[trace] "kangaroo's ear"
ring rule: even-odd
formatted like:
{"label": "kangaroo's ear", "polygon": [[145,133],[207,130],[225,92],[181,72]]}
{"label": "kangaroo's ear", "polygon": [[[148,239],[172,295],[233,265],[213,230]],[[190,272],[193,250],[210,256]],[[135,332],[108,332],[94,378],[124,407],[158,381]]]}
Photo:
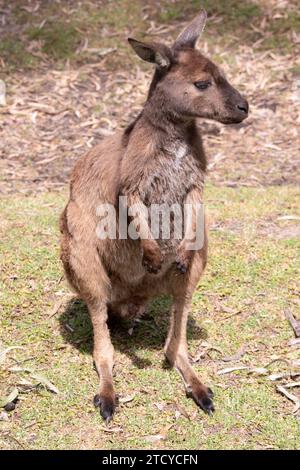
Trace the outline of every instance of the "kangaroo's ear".
{"label": "kangaroo's ear", "polygon": [[176,49],[183,47],[195,48],[196,42],[200,37],[205,27],[206,22],[207,18],[207,13],[203,8],[197,17],[180,33],[175,42],[173,48]]}
{"label": "kangaroo's ear", "polygon": [[172,57],[172,53],[170,49],[162,44],[155,43],[151,43],[151,44],[138,41],[132,38],[128,38],[129,43],[139,57],[148,62],[155,63],[159,68],[163,69],[167,69],[171,65]]}

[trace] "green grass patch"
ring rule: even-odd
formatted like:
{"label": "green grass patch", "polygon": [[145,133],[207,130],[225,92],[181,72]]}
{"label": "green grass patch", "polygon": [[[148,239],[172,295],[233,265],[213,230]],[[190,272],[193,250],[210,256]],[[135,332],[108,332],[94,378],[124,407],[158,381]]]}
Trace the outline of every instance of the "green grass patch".
{"label": "green grass patch", "polygon": [[53,23],[47,24],[42,28],[32,28],[27,31],[29,40],[39,40],[43,41],[42,51],[46,54],[55,59],[63,59],[72,57],[78,46],[80,41],[80,35],[73,25],[66,24],[57,22]]}
{"label": "green grass patch", "polygon": [[[279,216],[299,214],[299,187],[225,188],[208,185],[206,192],[206,205],[214,226],[221,228],[210,232],[210,251],[208,267],[194,295],[188,330],[190,352],[194,355],[207,343],[218,349],[209,351],[195,367],[202,379],[214,389],[216,412],[212,418],[197,410],[193,402],[185,397],[182,381],[175,371],[166,367],[162,350],[167,331],[170,301],[166,298],[156,300],[132,336],[128,335],[129,324],[116,325],[111,332],[116,353],[115,386],[120,395],[133,397],[132,401],[120,405],[113,424],[118,430],[111,434],[104,431],[102,421],[91,403],[99,381],[92,365],[92,343],[91,326],[85,304],[66,296],[69,290],[65,282],[61,280],[62,270],[59,259],[59,240],[57,220],[68,196],[63,193],[46,193],[31,197],[11,197],[1,199],[1,292],[0,341],[6,346],[21,346],[26,349],[11,351],[0,369],[0,395],[6,395],[15,385],[21,389],[20,401],[7,422],[0,422],[0,446],[4,448],[18,448],[17,441],[25,448],[77,449],[81,448],[104,449],[150,448],[173,449],[252,449],[256,448],[299,449],[300,435],[298,419],[291,414],[292,404],[276,392],[276,385],[263,376],[242,371],[218,376],[218,370],[238,364],[253,367],[268,367],[270,372],[289,371],[287,363],[278,361],[267,366],[275,357],[294,362],[298,356],[297,350],[287,346],[293,334],[283,314],[285,307],[297,313],[300,243],[298,238],[274,239],[272,229]],[[9,371],[15,365],[28,367],[45,376],[59,389],[60,395],[55,395],[41,387],[26,392],[19,383],[23,379],[32,380],[27,374]],[[233,355],[243,347],[247,350],[241,359],[228,363],[221,360],[224,355]],[[173,424],[163,441],[153,443],[150,438]],[[191,419],[175,416],[176,403],[180,403]],[[286,220],[276,222],[282,228],[295,222]],[[53,316],[48,317],[61,300],[66,298]],[[270,228],[267,234],[261,230],[261,226]]]}
{"label": "green grass patch", "polygon": [[289,52],[293,52],[295,48],[295,45],[291,39],[292,32],[299,34],[300,32],[300,15],[299,11],[294,11],[292,12],[287,12],[285,16],[280,18],[277,18],[270,22],[269,25],[268,31],[264,40],[260,46],[264,49],[276,49],[282,51]]}
{"label": "green grass patch", "polygon": [[4,38],[0,40],[0,56],[8,68],[29,68],[35,66],[37,62],[36,58],[30,53],[25,49],[25,45],[21,39],[9,35]]}
{"label": "green grass patch", "polygon": [[[209,17],[218,18],[209,23],[205,37],[208,42],[221,45],[225,48],[235,47],[241,44],[252,44],[259,40],[259,49],[279,49],[283,52],[289,52],[293,46],[291,39],[291,32],[299,32],[300,17],[293,4],[287,8],[282,17],[270,19],[262,4],[249,1],[241,2],[237,0],[192,0],[188,2],[181,0],[143,3],[139,0],[117,0],[113,2],[90,2],[86,4],[78,4],[75,8],[64,2],[60,8],[51,2],[43,2],[38,10],[32,13],[20,8],[22,4],[12,9],[10,21],[16,25],[13,37],[9,30],[3,32],[0,47],[0,55],[5,61],[7,69],[37,67],[46,61],[61,68],[67,59],[76,66],[88,62],[98,62],[102,50],[109,47],[118,49],[105,62],[105,67],[109,69],[127,68],[134,63],[134,56],[128,53],[127,36],[135,36],[142,39],[153,22],[157,25],[189,20],[203,8],[207,10]],[[266,20],[265,29],[260,33],[249,27],[250,23],[259,29],[264,16]]]}
{"label": "green grass patch", "polygon": [[172,3],[167,2],[163,5],[160,17],[162,22],[172,21],[175,19],[183,19],[187,13],[190,14],[199,12],[202,7],[207,11],[209,16],[217,15],[224,18],[219,27],[218,26],[219,31],[225,31],[234,27],[233,31],[237,28],[244,26],[248,22],[256,18],[261,16],[262,12],[258,5],[248,1],[241,2],[238,0],[193,0],[187,3],[182,0],[178,0]]}

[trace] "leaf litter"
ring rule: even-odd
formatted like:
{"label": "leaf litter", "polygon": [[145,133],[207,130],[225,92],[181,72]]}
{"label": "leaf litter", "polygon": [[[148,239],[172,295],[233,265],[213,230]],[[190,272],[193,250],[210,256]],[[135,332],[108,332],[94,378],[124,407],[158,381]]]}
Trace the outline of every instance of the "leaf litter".
{"label": "leaf litter", "polygon": [[[9,393],[5,396],[0,397],[0,408],[3,408],[7,411],[13,411],[18,400],[22,399],[22,395],[33,391],[42,386],[49,391],[55,394],[59,394],[58,388],[42,374],[37,372],[30,368],[19,367],[21,365],[11,366],[4,364],[7,359],[7,355],[14,350],[25,350],[26,348],[19,346],[15,346],[5,347],[1,344],[0,357],[0,366],[7,372],[11,374],[18,373],[24,373],[30,376],[31,382],[22,376],[17,382],[14,379],[15,384]],[[4,414],[1,418],[5,419]],[[26,362],[27,358],[25,361],[20,362]]]}
{"label": "leaf litter", "polygon": [[[138,113],[145,99],[152,72],[150,68],[145,71],[137,60],[134,67],[118,67],[113,74],[105,67],[113,54],[123,62],[118,48],[90,48],[86,38],[81,47],[91,56],[99,56],[99,62],[85,63],[74,67],[67,62],[64,68],[56,71],[46,60],[41,68],[35,68],[29,75],[18,69],[9,75],[2,66],[6,91],[0,110],[2,135],[0,144],[2,177],[1,192],[8,193],[19,191],[25,193],[65,187],[69,178],[70,170],[77,158],[119,127],[124,128]],[[201,44],[205,54],[217,57],[227,75],[249,100],[251,113],[247,121],[239,125],[227,126],[203,120],[198,124],[203,130],[205,145],[209,159],[209,179],[220,185],[235,186],[262,186],[266,184],[300,183],[299,160],[300,89],[299,80],[293,71],[299,64],[299,38],[295,31],[288,36],[293,47],[284,53],[276,49],[261,51],[259,41],[249,44],[241,42],[232,46],[229,33],[226,45],[217,41],[208,41],[213,33],[213,26],[221,17],[211,17],[211,34],[208,28]],[[149,18],[148,35],[158,35],[169,44],[183,24],[157,25]],[[274,12],[267,15],[274,16],[280,7],[274,2]],[[263,38],[265,29],[255,26]],[[226,166],[222,163],[226,157]]]}
{"label": "leaf litter", "polygon": [[37,385],[41,385],[43,386],[51,392],[55,394],[59,394],[59,391],[55,385],[51,382],[43,375],[39,373],[36,372],[30,368],[13,367],[9,369],[12,372],[25,372],[29,374],[31,378],[35,379],[37,382],[36,386]]}

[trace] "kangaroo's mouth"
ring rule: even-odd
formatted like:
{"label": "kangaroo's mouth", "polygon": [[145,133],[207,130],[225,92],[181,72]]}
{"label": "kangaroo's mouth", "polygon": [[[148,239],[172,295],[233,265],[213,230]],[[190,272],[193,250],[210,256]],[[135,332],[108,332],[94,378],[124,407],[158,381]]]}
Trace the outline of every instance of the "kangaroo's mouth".
{"label": "kangaroo's mouth", "polygon": [[247,114],[246,116],[242,116],[228,117],[218,119],[218,121],[222,123],[223,124],[227,125],[232,124],[238,124],[245,120],[248,116]]}
{"label": "kangaroo's mouth", "polygon": [[227,124],[236,124],[240,123],[245,120],[248,116],[248,109],[241,109],[237,108],[237,110],[232,113],[225,115],[221,116],[221,115],[216,118],[218,121],[226,125]]}
{"label": "kangaroo's mouth", "polygon": [[216,111],[211,115],[205,115],[207,116],[202,115],[201,117],[208,118],[226,125],[234,124],[238,124],[245,120],[248,116],[248,112],[249,108],[245,106],[237,106],[235,107],[230,107],[225,108],[223,112],[222,111],[220,112]]}

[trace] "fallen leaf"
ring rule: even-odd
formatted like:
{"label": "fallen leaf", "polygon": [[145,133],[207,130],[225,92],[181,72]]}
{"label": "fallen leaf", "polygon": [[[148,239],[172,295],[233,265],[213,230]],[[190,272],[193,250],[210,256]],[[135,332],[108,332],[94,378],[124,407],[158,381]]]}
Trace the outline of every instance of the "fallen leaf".
{"label": "fallen leaf", "polygon": [[174,403],[174,404],[176,408],[176,410],[179,414],[180,415],[184,416],[186,419],[191,420],[191,419],[188,413],[183,406],[178,403]]}
{"label": "fallen leaf", "polygon": [[56,394],[59,394],[59,391],[55,385],[50,382],[46,377],[41,374],[37,373],[31,369],[29,368],[22,368],[17,366],[9,369],[12,372],[24,372],[28,373],[31,377],[38,381],[38,384],[44,385],[48,390]]}
{"label": "fallen leaf", "polygon": [[287,359],[282,357],[276,356],[278,357],[274,357],[271,361],[267,363],[264,367],[268,368],[271,365],[277,362],[282,362],[286,364],[288,365],[286,366],[290,366],[290,361]]}
{"label": "fallen leaf", "polygon": [[288,343],[289,346],[300,346],[300,338],[295,338],[291,339]]}
{"label": "fallen leaf", "polygon": [[24,347],[16,346],[10,346],[12,347],[8,347],[0,352],[0,364],[3,364],[6,358],[6,356],[11,350],[18,349],[25,349]]}
{"label": "fallen leaf", "polygon": [[99,426],[101,427],[99,428],[105,432],[110,433],[121,433],[123,432],[123,428],[121,427],[116,426],[112,427]]}
{"label": "fallen leaf", "polygon": [[245,366],[235,366],[237,367],[232,367],[223,369],[218,371],[217,374],[220,375],[226,374],[232,372],[242,370],[249,370],[249,367]]}
{"label": "fallen leaf", "polygon": [[299,372],[295,372],[293,373],[289,372],[281,373],[276,373],[269,375],[268,379],[272,381],[281,380],[279,379],[290,377],[295,377],[300,376],[300,370]]}
{"label": "fallen leaf", "polygon": [[263,367],[254,367],[249,370],[249,373],[254,373],[258,375],[267,375],[269,373],[268,369],[267,369]]}
{"label": "fallen leaf", "polygon": [[215,351],[221,354],[221,355],[225,354],[223,352],[220,348],[216,347],[205,341],[204,340],[201,344],[200,349],[201,350],[196,353],[195,357],[191,357],[192,362],[195,363],[204,358],[209,351]]}
{"label": "fallen leaf", "polygon": [[294,331],[294,333],[297,338],[300,337],[300,321],[296,320],[290,310],[286,309],[284,312],[285,316],[291,325]]}
{"label": "fallen leaf", "polygon": [[237,353],[231,356],[226,356],[222,358],[221,357],[221,361],[226,362],[238,361],[240,359],[245,355],[246,351],[246,350],[245,346],[242,346]]}
{"label": "fallen leaf", "polygon": [[18,396],[19,394],[19,392],[17,388],[14,388],[7,397],[4,398],[0,400],[0,407],[4,407],[9,403],[14,402]]}
{"label": "fallen leaf", "polygon": [[295,405],[292,411],[293,414],[297,413],[297,412],[300,408],[300,402],[299,398],[292,394],[288,392],[285,388],[285,387],[278,385],[277,388],[278,391],[285,396],[291,401],[295,404]]}
{"label": "fallen leaf", "polygon": [[7,413],[8,412],[2,411],[1,411],[0,414],[0,421],[9,421],[9,417]]}
{"label": "fallen leaf", "polygon": [[166,405],[161,403],[154,403],[154,404],[158,409],[159,411],[163,411]]}
{"label": "fallen leaf", "polygon": [[122,397],[119,396],[119,400],[118,401],[123,404],[133,401],[136,395],[136,393],[132,393],[134,394]]}
{"label": "fallen leaf", "polygon": [[287,388],[299,387],[300,386],[300,382],[291,382],[286,384],[285,383],[284,387]]}
{"label": "fallen leaf", "polygon": [[300,220],[300,217],[295,215],[287,215],[285,216],[281,216],[276,219],[278,220]]}
{"label": "fallen leaf", "polygon": [[6,106],[6,86],[4,81],[2,80],[0,80],[0,106]]}
{"label": "fallen leaf", "polygon": [[43,385],[50,391],[56,394],[59,394],[59,391],[47,378],[40,374],[34,373],[36,372],[31,372],[30,375],[32,378],[36,379],[39,383]]}
{"label": "fallen leaf", "polygon": [[174,423],[171,424],[166,426],[156,435],[145,436],[144,438],[147,442],[151,442],[152,443],[157,442],[161,440],[165,440],[167,436],[168,431],[176,424]]}
{"label": "fallen leaf", "polygon": [[61,298],[55,303],[55,304],[52,310],[49,312],[48,317],[48,318],[52,318],[59,311],[65,300],[65,297]]}

